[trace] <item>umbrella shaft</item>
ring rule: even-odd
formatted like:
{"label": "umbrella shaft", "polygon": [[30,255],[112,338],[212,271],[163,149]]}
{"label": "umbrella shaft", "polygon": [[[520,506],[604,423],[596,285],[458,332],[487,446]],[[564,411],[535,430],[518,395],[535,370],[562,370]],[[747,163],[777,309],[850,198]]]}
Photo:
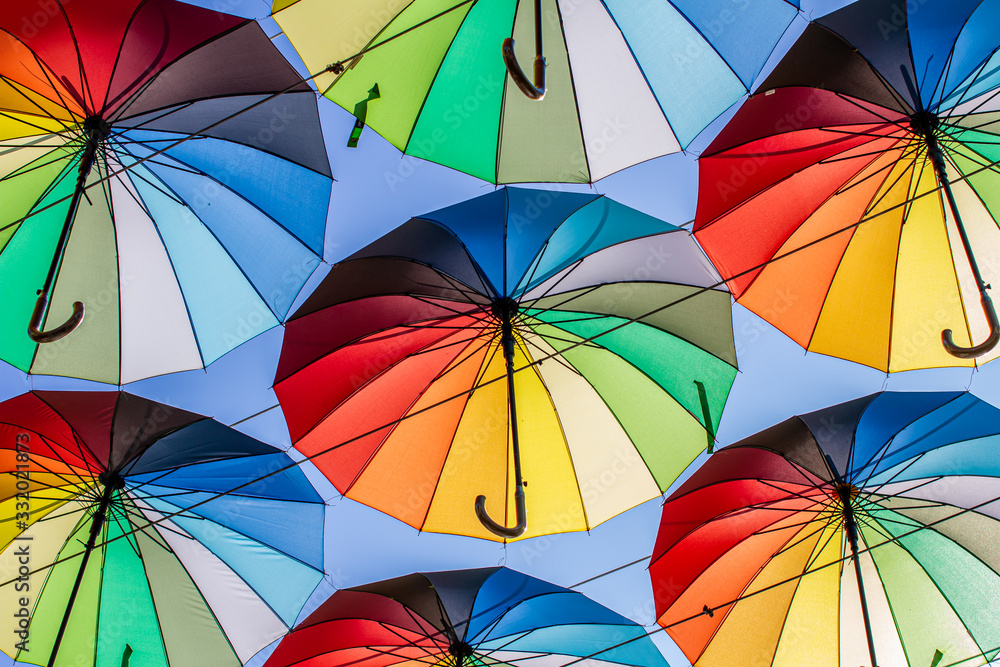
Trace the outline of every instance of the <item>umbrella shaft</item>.
{"label": "umbrella shaft", "polygon": [[541,0],[535,0],[534,5],[534,23],[535,35],[536,57],[540,58],[543,56],[542,35],[542,21]]}
{"label": "umbrella shaft", "polygon": [[937,180],[943,189],[951,212],[954,219],[969,263],[981,295],[985,295],[985,290],[987,286],[983,280],[962,220],[947,174],[945,161],[939,145],[933,134],[928,134],[926,140],[929,156],[934,167]]}
{"label": "umbrella shaft", "polygon": [[83,578],[90,555],[96,544],[97,538],[104,523],[114,490],[113,484],[106,484],[97,510],[93,516],[93,521],[83,555],[79,570],[68,600],[66,609],[51,652],[47,667],[54,667],[59,648],[71,614],[72,608]]}
{"label": "umbrella shaft", "polygon": [[522,482],[519,449],[518,426],[516,411],[515,389],[514,382],[514,359],[516,343],[513,335],[512,314],[509,310],[504,308],[501,323],[501,340],[505,361],[508,392],[511,429],[512,451],[514,463],[515,485],[515,492],[519,492],[523,486]]}
{"label": "umbrella shaft", "polygon": [[90,129],[87,133],[87,143],[79,166],[77,182],[54,254],[44,283],[40,293],[48,296],[54,279],[62,260],[75,216],[84,192],[87,178],[95,161],[98,147],[103,135],[99,129]]}
{"label": "umbrella shaft", "polygon": [[863,581],[859,557],[858,538],[858,529],[851,501],[851,493],[849,487],[845,484],[841,483],[839,490],[842,502],[845,527],[851,549],[858,587],[862,613],[872,667],[877,667],[872,630]]}
{"label": "umbrella shaft", "polygon": [[872,667],[877,667],[877,662],[875,654],[874,643],[866,597],[858,553],[857,540],[856,539],[851,542],[852,554],[858,587],[868,646]]}

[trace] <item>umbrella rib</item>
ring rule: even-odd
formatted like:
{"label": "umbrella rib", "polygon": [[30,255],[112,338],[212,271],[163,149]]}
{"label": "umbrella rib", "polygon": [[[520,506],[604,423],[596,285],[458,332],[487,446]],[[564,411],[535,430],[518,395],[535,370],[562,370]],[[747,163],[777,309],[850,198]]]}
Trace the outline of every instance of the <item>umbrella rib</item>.
{"label": "umbrella rib", "polygon": [[[838,189],[838,193],[847,191],[884,171],[892,169],[894,165],[904,160],[916,157],[920,151],[920,145],[905,137],[895,138],[895,147],[868,151],[861,153],[852,153],[846,156],[841,155],[820,160],[815,164],[834,164],[840,162],[848,162],[860,158],[885,156],[891,152],[899,152],[899,156],[888,165],[883,166],[861,179],[852,179],[851,183],[845,187]],[[904,147],[898,146],[906,141]],[[873,159],[869,164],[874,163]]]}
{"label": "umbrella rib", "polygon": [[[403,417],[387,424],[380,428],[374,430],[368,435],[373,435],[384,429],[389,429],[381,438],[378,446],[374,448],[363,464],[358,467],[358,471],[346,486],[342,494],[346,494],[360,478],[368,466],[388,440],[399,425],[410,414],[414,414],[411,410],[420,400],[425,394],[433,382],[433,380],[420,390],[409,404],[403,411]],[[459,350],[451,359],[445,367],[445,370],[438,373],[435,378],[440,377],[448,368],[461,354],[463,350]],[[361,391],[367,384],[359,387],[356,391]],[[421,413],[430,408],[426,408],[415,412]],[[473,338],[466,341],[470,343],[477,339]],[[392,368],[397,365],[394,364],[388,368]],[[445,337],[449,337],[453,334],[451,334]],[[439,339],[436,343],[443,339]],[[489,343],[482,343],[485,345]]]}
{"label": "umbrella rib", "polygon": [[[475,303],[477,297],[486,296],[474,287],[470,285],[426,262],[422,262],[415,258],[407,257],[406,259],[413,262],[427,267],[434,271],[437,275],[446,281],[453,289],[464,297],[467,301]],[[476,275],[484,289],[490,290],[490,281],[485,277],[477,263],[468,254],[468,257]],[[463,249],[468,253],[468,249],[462,244]],[[427,283],[417,283],[425,287]]]}
{"label": "umbrella rib", "polygon": [[[47,505],[39,510],[33,508],[32,514],[38,514],[44,512],[50,507],[56,507],[67,506],[66,510],[58,513],[54,512],[47,513],[41,518],[34,521],[33,524],[41,523],[58,519],[63,517],[82,512],[86,512],[88,505],[80,500],[79,496],[68,498],[50,498],[35,496],[33,494],[32,499],[38,499],[50,501],[52,505]],[[13,521],[13,517],[0,520],[0,523],[9,521]],[[68,506],[72,504],[72,509]]]}
{"label": "umbrella rib", "polygon": [[[892,535],[885,528],[880,525],[881,519],[876,520],[873,516],[868,516],[867,511],[855,512],[855,521],[865,526],[882,537],[887,540],[892,540]],[[885,521],[907,526],[907,524],[897,521],[886,519]],[[912,522],[907,527],[916,528]],[[863,535],[859,525],[858,532]]]}
{"label": "umbrella rib", "polygon": [[[904,471],[930,451],[921,452],[891,478],[874,489],[866,489],[869,483],[890,450],[894,439],[910,424],[906,424],[895,432],[892,436],[880,449],[877,460],[868,459],[861,468],[855,468],[849,464],[848,469],[848,475],[852,476],[858,472],[870,467],[869,473],[859,484],[855,485],[859,490],[863,489],[870,496],[879,492],[886,484],[890,483]],[[894,452],[898,454],[914,446],[943,427],[942,425],[916,439],[912,442]],[[967,412],[969,408],[967,407],[949,419],[948,423]],[[940,406],[948,405],[953,403],[966,394],[960,394]],[[853,448],[851,455],[853,460]]]}
{"label": "umbrella rib", "polygon": [[[971,81],[972,84],[964,86],[957,100],[949,104],[949,108],[955,108],[964,102],[966,95],[970,93],[976,80],[983,72],[993,56],[997,51],[997,47],[987,56],[965,77],[964,81]],[[941,87],[940,98],[931,105],[937,110],[944,102],[945,91],[944,88],[944,83],[947,79],[954,61],[955,48],[956,44],[952,44],[952,47],[948,54],[948,57],[939,82]],[[932,93],[931,99],[934,100],[934,94]],[[965,24],[968,25],[968,18]]]}
{"label": "umbrella rib", "polygon": [[[431,492],[427,507],[423,514],[421,521],[421,526],[425,525],[430,512],[432,502],[440,484],[441,474],[439,474],[435,480],[434,488]],[[481,342],[479,347],[469,353],[458,364],[452,363],[452,369],[456,369],[462,364],[470,359],[482,349],[485,347],[493,345],[493,338]],[[461,413],[455,423],[455,430],[450,437],[448,448],[445,459],[451,454],[451,449],[454,445],[454,436],[460,423],[464,417],[468,404],[468,400],[461,408]],[[476,383],[478,384],[479,373],[485,373],[485,370],[495,357],[495,352],[487,362],[480,365],[480,370],[477,374],[477,379]],[[498,345],[496,349],[500,349]]]}
{"label": "umbrella rib", "polygon": [[870,481],[876,473],[881,462],[889,451],[891,443],[887,443],[877,461],[873,464],[867,464],[863,467],[870,467],[866,477],[861,484],[855,485],[860,492],[864,493],[867,499],[879,493],[888,484],[892,483],[903,473],[922,458],[927,452],[922,452],[911,459],[891,477],[873,488],[869,488]]}
{"label": "umbrella rib", "polygon": [[[982,129],[998,124],[998,119],[991,119],[975,125],[961,125],[943,121],[939,122],[939,128],[945,128],[937,138],[940,145],[945,146],[956,145],[961,146],[965,145],[972,146],[995,146],[1000,135],[1000,129],[995,131]],[[963,134],[970,131],[982,134],[990,135],[991,140],[959,139],[952,133]]]}
{"label": "umbrella rib", "polygon": [[[824,125],[813,128],[818,131],[845,137],[867,137],[874,140],[900,140],[912,134],[912,130],[898,123],[888,122],[874,127],[869,130],[855,130],[841,129],[847,126],[837,125]],[[894,127],[897,129],[887,132],[876,132],[877,129]],[[770,153],[763,155],[748,154],[747,157],[765,157],[776,153]],[[799,149],[789,149],[781,153],[795,153]],[[823,143],[838,143],[839,139]],[[864,127],[871,127],[871,124],[864,124]],[[876,155],[881,151],[871,151]],[[829,161],[828,157],[820,162]]]}
{"label": "umbrella rib", "polygon": [[[463,351],[464,357],[460,358],[462,355],[457,355],[448,366],[437,375],[432,382],[436,382],[451,373],[456,371],[458,367],[470,359],[481,350],[493,344],[493,340],[481,340],[478,336],[457,343],[453,343],[441,348],[455,346],[461,344],[466,345],[466,351]],[[477,341],[479,346],[474,346]],[[458,359],[457,363],[454,359]]]}
{"label": "umbrella rib", "polygon": [[[964,157],[971,162],[984,168],[984,170],[988,170],[996,173],[1000,173],[1000,167],[995,163],[987,162],[987,159],[981,152],[973,149],[971,152],[974,157],[962,153]],[[960,145],[971,146],[978,145],[989,146],[991,147],[1000,142],[984,142],[960,141],[950,138],[942,142],[946,144],[954,143]],[[955,164],[954,159],[949,152],[949,161]],[[950,148],[950,152],[957,152],[954,148]],[[970,186],[974,190],[976,189],[970,182]],[[1000,139],[1000,134],[997,135],[999,141]]]}
{"label": "umbrella rib", "polygon": [[[822,498],[818,498],[814,496],[809,496],[805,495],[801,492],[791,490],[778,485],[770,480],[761,479],[757,482],[766,487],[772,488],[783,493],[787,493],[796,498],[815,504],[819,504],[824,502]],[[818,484],[812,483],[809,488],[821,491],[826,484]],[[829,499],[829,497],[824,493],[824,498]],[[787,498],[783,498],[782,500],[787,500]]]}
{"label": "umbrella rib", "polygon": [[[832,512],[825,511],[805,510],[803,512],[807,513],[812,512],[814,516],[795,523],[784,523],[779,525],[775,522],[765,527],[756,530],[748,534],[748,537],[752,537],[778,533],[794,528],[802,528],[823,521],[831,524],[833,520]],[[788,511],[789,515],[794,511]],[[780,549],[777,553],[781,553]]]}
{"label": "umbrella rib", "polygon": [[[582,373],[571,364],[561,355],[557,355],[551,360],[573,374],[582,377]],[[527,349],[529,345],[532,350],[536,350],[540,353],[537,355],[532,354],[529,358],[535,358],[538,356],[543,356],[547,353],[535,343],[531,343],[527,341],[524,332],[520,335],[525,341],[525,348]],[[526,322],[524,326],[528,327],[531,337],[537,337],[547,341],[549,337],[536,331],[534,327]]]}
{"label": "umbrella rib", "polygon": [[[131,525],[129,522],[123,523],[122,519],[127,516],[127,510],[124,516],[119,508],[113,510],[109,506],[108,516],[119,528],[124,534],[127,527]],[[131,548],[138,559],[142,560],[142,556],[138,544],[138,533],[131,533],[124,539]]]}
{"label": "umbrella rib", "polygon": [[[400,658],[399,662],[390,664],[396,664],[409,661],[430,665],[438,665],[439,661],[434,653],[414,643],[414,647],[418,648],[424,651],[426,655],[418,657],[407,656],[404,654],[400,654],[388,649],[384,649],[369,645],[362,647],[367,650],[379,655],[388,656],[394,658]],[[346,664],[355,664],[364,660],[370,659],[366,657]]]}
{"label": "umbrella rib", "polygon": [[603,577],[608,576],[617,572],[638,564],[650,559],[652,555],[647,555],[630,562],[616,567],[612,569],[579,582],[567,587],[570,589],[575,589],[579,587],[592,582]]}
{"label": "umbrella rib", "polygon": [[[178,133],[167,130],[160,130],[156,128],[145,128],[145,124],[154,123],[193,106],[198,101],[204,101],[200,99],[187,99],[168,107],[164,107],[148,112],[153,115],[145,119],[142,123],[126,125],[119,123],[123,133],[132,130],[163,132],[174,134]],[[119,120],[127,117],[127,109],[141,96],[141,90],[131,97],[128,103],[119,107],[114,114]],[[157,77],[153,77],[142,86],[144,90]],[[150,143],[170,141],[167,139],[149,141]]]}
{"label": "umbrella rib", "polygon": [[[889,125],[894,125],[904,130],[909,131],[908,117],[904,115],[902,118],[891,118],[882,113],[878,109],[885,108],[880,105],[873,105],[871,107],[861,104],[859,100],[838,91],[831,91],[838,98],[864,112],[873,115]],[[906,109],[910,107],[898,93],[893,86],[888,83],[869,61],[865,58],[877,78],[887,91],[899,104],[902,109]]]}
{"label": "umbrella rib", "polygon": [[149,484],[153,484],[168,475],[180,470],[182,466],[178,466],[173,468],[167,469],[160,474],[151,479],[138,483],[130,483],[130,490],[134,491],[138,491]]}
{"label": "umbrella rib", "polygon": [[[13,115],[13,112],[0,112],[0,117],[6,118],[10,120],[34,129],[46,135],[58,136],[63,137],[62,132],[55,132],[50,128],[28,121],[23,115]],[[68,126],[60,120],[48,114],[36,116],[33,114],[25,114],[26,116],[39,117],[49,117],[58,122],[63,126],[63,131],[71,135],[69,140],[75,139],[77,134],[72,128]],[[10,146],[16,148],[22,147],[17,145]],[[6,79],[0,75],[0,80]]]}
{"label": "umbrella rib", "polygon": [[[941,598],[948,606],[961,624],[967,635],[972,641],[983,657],[986,658],[986,653],[980,643],[966,624],[962,616],[952,603],[951,600],[940,587],[937,581],[926,568],[922,562],[917,558],[913,554],[905,545],[900,544],[900,546],[920,569],[938,592]],[[980,557],[971,552],[963,546],[956,543],[961,550],[969,554],[979,562],[992,571],[992,567],[988,564],[984,563]],[[966,662],[967,658],[958,662]],[[865,543],[867,547],[867,539]]]}
{"label": "umbrella rib", "polygon": [[506,643],[498,645],[491,649],[482,650],[478,645],[475,648],[476,653],[487,658],[492,657],[495,653],[500,652],[506,649],[512,644],[534,633],[539,628],[531,628],[526,631],[521,632],[510,636]]}
{"label": "umbrella rib", "polygon": [[[459,310],[458,306],[443,305],[443,302],[453,302],[457,304],[463,303],[456,299],[443,299],[425,295],[415,294],[410,294],[409,297],[417,301],[452,313],[456,316],[468,316],[483,310],[483,306],[474,302],[471,298],[468,299],[473,307],[471,310]],[[465,290],[456,288],[456,292],[463,297],[478,296],[478,293],[470,288],[466,292]],[[448,276],[442,273],[441,275],[447,280]]]}
{"label": "umbrella rib", "polygon": [[[89,476],[96,479],[102,469],[97,465],[93,464],[87,454],[93,454],[88,447],[85,451],[82,443],[74,432],[73,441],[77,447],[79,460],[81,461]],[[79,467],[69,463],[60,452],[62,447],[48,442],[43,436],[42,440],[49,444],[49,449],[60,463],[71,469]],[[77,484],[73,480],[66,479],[67,484]],[[93,456],[96,460],[96,455]],[[52,474],[58,474],[53,472]]]}
{"label": "umbrella rib", "polygon": [[[0,148],[18,150],[26,148],[39,148],[50,152],[67,146],[67,142],[72,141],[72,136],[68,139],[59,133],[49,131],[42,135],[34,135],[37,137],[33,141],[26,143],[23,142],[19,143],[15,142],[11,143],[0,141]],[[54,142],[46,145],[45,141],[50,139]],[[0,117],[8,117],[7,114],[0,113]]]}
{"label": "umbrella rib", "polygon": [[[56,472],[55,469],[33,460],[32,464],[43,472],[54,476],[58,479],[63,481],[65,485],[77,486],[82,482],[76,481],[82,478],[78,474],[74,480],[63,473]],[[69,468],[76,468],[64,460],[59,454],[53,446],[49,448],[63,465]],[[49,483],[35,482],[38,484],[50,488],[62,488],[61,486]],[[97,476],[92,474],[95,471],[87,470],[95,477]],[[86,459],[84,459],[84,464],[87,464]]]}
{"label": "umbrella rib", "polygon": [[[154,531],[142,531],[156,544],[169,553],[175,553],[162,538],[157,536],[157,531],[168,532],[186,540],[195,540],[196,538],[174,526],[171,522],[166,522],[156,526]],[[140,509],[134,507],[132,508],[126,508],[129,517],[135,517],[144,521],[147,519]]]}
{"label": "umbrella rib", "polygon": [[[453,11],[468,4],[476,2],[478,0],[462,0],[462,1],[389,37],[378,43],[374,43],[377,38],[391,25],[392,21],[386,24],[371,40],[368,45],[353,55],[341,59],[336,65],[341,65],[352,61],[379,47],[383,46],[407,34],[424,26],[437,19],[447,15]],[[307,77],[307,79],[314,79],[323,74],[333,71],[334,65],[331,65],[320,72],[314,75]],[[335,79],[334,83],[326,88],[327,92],[339,79]]]}
{"label": "umbrella rib", "polygon": [[[603,319],[623,319],[619,316],[605,313],[593,313],[574,310],[579,316],[565,319],[560,319],[556,324],[590,322]],[[553,312],[557,307],[542,309],[532,308],[530,314],[531,318],[550,324],[539,319],[536,313]],[[568,311],[559,311],[563,313]],[[643,324],[641,321],[637,323]]]}
{"label": "umbrella rib", "polygon": [[[81,494],[77,496],[53,504],[60,505],[65,505],[67,508],[59,512],[52,512],[47,514],[36,523],[60,519],[81,512],[89,517],[94,505],[98,502],[98,498],[92,498],[86,494]],[[73,507],[69,507],[72,503]]]}
{"label": "umbrella rib", "polygon": [[[829,535],[820,548],[814,549],[813,556],[808,560],[803,570],[803,575],[804,577],[818,561],[823,552],[837,536],[842,535],[843,525],[840,525],[833,530],[829,531]],[[831,520],[824,529],[827,527],[832,527],[834,522]]]}
{"label": "umbrella rib", "polygon": [[[573,343],[579,340],[579,337],[572,338],[568,338],[560,336],[546,334],[544,335],[534,332],[548,341],[549,340],[565,343],[568,345]],[[562,329],[554,324],[542,321],[541,320],[537,326],[548,326],[560,331],[562,331]],[[596,343],[592,343],[582,346],[586,348],[599,349],[604,349]],[[563,361],[563,355],[561,353],[556,357],[559,361]],[[552,349],[556,349],[554,345]]]}
{"label": "umbrella rib", "polygon": [[[38,118],[48,118],[60,125],[64,131],[73,135],[77,134],[73,127],[63,120],[47,110],[41,105],[21,90],[22,87],[27,88],[18,82],[0,73],[0,81],[4,82],[22,98],[38,109],[38,114],[27,111],[20,111],[13,109],[5,109],[1,115],[10,119],[41,131],[47,134],[61,134],[53,133],[51,129],[27,121],[21,118],[21,114]],[[20,114],[16,116],[11,114]]]}
{"label": "umbrella rib", "polygon": [[83,481],[82,477],[78,477],[76,480],[65,477],[62,474],[54,472],[45,468],[38,463],[32,463],[42,469],[42,472],[56,477],[64,483],[60,484],[47,482],[42,482],[32,478],[31,482],[44,489],[55,490],[65,489],[67,486],[76,488],[79,487],[87,487],[86,483]]}
{"label": "umbrella rib", "polygon": [[[962,114],[956,115],[950,115],[943,117],[951,123],[951,119],[956,118],[960,120],[967,118],[980,112],[979,110],[984,106],[990,102],[1000,94],[1000,86],[988,94],[983,96],[983,99],[978,102],[975,107]],[[952,105],[953,109],[958,105]]]}
{"label": "umbrella rib", "polygon": [[[566,219],[583,209],[602,199],[603,210],[600,222],[596,225],[594,230],[588,238],[579,243],[581,249],[576,252],[582,255],[561,270],[564,274],[557,283],[561,281],[580,266],[585,258],[591,254],[587,250],[598,236],[607,219],[609,206],[603,194],[596,198],[583,203],[569,214]],[[559,227],[557,226],[545,240],[532,262],[530,274],[522,277],[518,282],[524,286],[517,298],[518,302],[529,289],[531,284],[545,254],[550,245],[552,236]],[[590,174],[589,158],[585,155],[587,162],[587,173]],[[581,119],[578,108],[577,110],[577,120]],[[578,107],[579,102],[574,95]]]}
{"label": "umbrella rib", "polygon": [[[179,206],[187,207],[187,204],[175,193],[171,190],[165,187],[162,180],[155,181],[146,175],[149,170],[145,167],[141,170],[132,170],[129,175],[129,180],[133,182],[139,181],[148,185],[154,190]],[[131,188],[127,188],[130,198],[152,219],[154,219],[148,207],[138,194],[133,192]],[[122,146],[122,151],[134,157],[135,156]]]}
{"label": "umbrella rib", "polygon": [[[598,290],[605,285],[612,285],[620,283],[600,283],[572,293],[562,293],[566,298],[563,300],[545,307],[534,305],[543,299],[549,298],[548,292],[523,303],[520,306],[522,310],[530,310],[539,313],[558,311],[564,306],[575,300],[586,296]],[[551,287],[555,288],[556,284]]]}
{"label": "umbrella rib", "polygon": [[[169,162],[159,158],[178,144],[174,143],[159,151],[154,151],[146,159],[140,158],[123,145],[121,149],[135,159],[135,165],[148,163],[184,172],[194,174],[215,184],[223,191],[228,192],[261,215],[304,249],[316,256],[315,251],[311,248],[292,230],[243,194],[213,175],[200,170],[172,154],[164,155]],[[257,295],[261,302],[271,308],[271,304],[259,290],[258,286],[248,277],[243,267],[232,255],[228,247],[218,238],[214,229],[206,224],[202,223],[206,229],[230,258]],[[193,211],[192,207],[164,181],[161,180],[163,187],[169,189],[176,201]],[[115,171],[108,176],[116,176],[119,172]],[[153,172],[146,167],[154,176]]]}
{"label": "umbrella rib", "polygon": [[[436,331],[440,330],[446,332],[442,337],[427,344],[419,349],[407,354],[400,361],[438,352],[454,347],[467,345],[476,340],[482,337],[482,331],[477,333],[474,329],[452,328],[451,327],[445,328],[431,327]],[[471,334],[465,337],[458,337],[460,333]],[[446,343],[441,342],[445,340],[450,340]]]}
{"label": "umbrella rib", "polygon": [[[72,150],[68,149],[66,143],[50,147],[46,146],[41,147],[49,151],[48,155],[58,154],[62,148],[66,154],[47,159],[44,161],[35,163],[30,167],[17,169],[6,174],[0,178],[0,182],[4,181],[8,181],[19,176],[43,169],[53,164],[57,164],[68,160],[72,160],[73,155]],[[53,185],[49,184],[43,192],[43,193],[36,201],[41,201],[47,193],[51,191]],[[16,149],[34,147],[38,145],[10,145],[9,148]],[[55,181],[59,181],[64,172],[69,172],[64,168],[56,178]]]}
{"label": "umbrella rib", "polygon": [[[25,48],[30,52],[32,58],[44,77],[44,85],[47,85],[58,98],[58,104],[64,109],[70,111],[69,102],[63,95],[60,89],[55,84],[50,74],[49,69],[32,49],[25,44]],[[69,132],[73,132],[73,126],[68,125],[64,122],[57,118],[52,119],[59,123]],[[87,109],[82,109],[85,114]]]}
{"label": "umbrella rib", "polygon": [[[562,275],[554,282],[541,294],[528,300],[522,302],[522,306],[534,303],[551,295],[561,283],[569,277],[573,272],[579,268],[585,258],[585,256],[575,261],[569,266],[562,270]],[[571,298],[577,298],[597,289],[600,286],[592,286]]]}
{"label": "umbrella rib", "polygon": [[[412,640],[408,640],[398,631],[392,626],[385,622],[379,620],[378,624],[407,643],[407,645],[411,645],[422,650],[429,656],[435,655],[430,649],[415,644]],[[428,621],[419,615],[407,605],[400,603],[406,613],[414,622],[419,627],[422,619],[425,623]],[[433,642],[436,649],[447,648],[437,637],[441,634],[440,630],[434,633],[424,635],[425,638]]]}
{"label": "umbrella rib", "polygon": [[[30,209],[28,214],[19,220],[8,224],[0,228],[0,233],[19,225],[23,222],[28,220],[32,214],[30,210],[45,210],[34,208],[39,204],[63,182],[71,177],[72,158],[70,161],[51,182],[47,183],[43,190],[35,200]],[[0,181],[6,181],[8,176],[12,178],[23,173],[30,173],[31,170],[25,170],[3,177]],[[32,170],[36,168],[43,168],[51,164],[59,162],[59,159],[53,159],[52,162],[35,166]]]}

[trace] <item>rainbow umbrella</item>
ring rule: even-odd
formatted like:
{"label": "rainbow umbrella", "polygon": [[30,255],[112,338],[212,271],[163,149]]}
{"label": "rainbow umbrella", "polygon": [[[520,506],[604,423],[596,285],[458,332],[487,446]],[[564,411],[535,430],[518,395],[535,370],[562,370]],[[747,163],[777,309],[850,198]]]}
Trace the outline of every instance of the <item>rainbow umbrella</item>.
{"label": "rainbow umbrella", "polygon": [[[404,153],[442,164],[495,183],[548,182],[592,182],[631,165],[685,149],[703,129],[747,93],[778,41],[798,13],[798,0],[705,0],[693,1],[569,0],[415,0],[410,2],[309,0],[273,0],[274,17],[311,72],[321,93],[357,117],[352,145],[366,123]],[[528,82],[516,60],[535,56],[535,78]]]}
{"label": "rainbow umbrella", "polygon": [[598,195],[508,188],[415,218],[336,265],[288,322],[274,385],[296,449],[309,456],[343,494],[387,513],[419,529],[496,539],[585,530],[660,494],[699,453],[710,447],[736,371],[730,296],[688,232]]}
{"label": "rainbow umbrella", "polygon": [[997,37],[1000,3],[995,0],[899,2],[860,0],[811,23],[792,48],[702,155],[695,235],[742,303],[808,349],[889,371],[974,364],[996,358],[1000,329],[986,288],[1000,279],[1000,175],[996,164],[1000,157],[1000,41]]}
{"label": "rainbow umbrella", "polygon": [[331,179],[313,92],[285,60],[256,22],[170,0],[107,0],[100,3],[54,0],[37,5],[5,1],[0,8],[0,275],[6,299],[0,314],[1,359],[28,373],[77,377],[117,384],[171,372],[204,367],[234,347],[282,321],[301,288],[321,259]]}
{"label": "rainbow umbrella", "polygon": [[578,593],[506,568],[489,568],[413,574],[338,591],[298,625],[279,644],[264,665],[268,667],[348,667],[387,667],[391,665],[438,665],[458,667],[465,665],[493,665],[515,667],[543,664],[555,667],[572,664],[667,667],[667,663],[642,627]]}
{"label": "rainbow umbrella", "polygon": [[793,418],[718,451],[666,501],[650,567],[659,621],[693,664],[852,667],[859,665],[933,667],[982,665],[1000,657],[1000,623],[995,602],[1000,598],[1000,460],[995,453],[1000,442],[1000,410],[967,393],[896,393],[887,391]]}
{"label": "rainbow umbrella", "polygon": [[50,666],[237,666],[286,632],[323,576],[324,503],[286,453],[208,418],[126,393],[37,391],[0,403],[0,603],[14,626],[0,637],[2,651],[21,663]]}

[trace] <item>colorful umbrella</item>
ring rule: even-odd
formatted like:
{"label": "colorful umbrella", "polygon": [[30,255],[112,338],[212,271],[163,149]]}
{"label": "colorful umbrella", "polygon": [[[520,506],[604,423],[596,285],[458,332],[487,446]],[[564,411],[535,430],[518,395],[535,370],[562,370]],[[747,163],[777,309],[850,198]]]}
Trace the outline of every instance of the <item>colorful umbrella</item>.
{"label": "colorful umbrella", "polygon": [[[730,296],[688,232],[597,195],[521,189],[504,189],[414,219],[335,266],[287,324],[275,387],[295,446],[312,459],[342,493],[423,530],[495,539],[585,530],[661,493],[712,440],[736,371]],[[503,518],[507,529],[490,519],[485,509]],[[534,518],[525,533],[525,507]]]}
{"label": "colorful umbrella", "polygon": [[[404,153],[439,163],[496,183],[539,182],[592,182],[639,162],[683,150],[707,125],[744,96],[798,10],[798,1],[758,0],[749,3],[726,0],[632,2],[627,0],[546,0],[534,3],[511,0],[417,0],[410,2],[274,0],[274,17],[311,72],[324,72],[314,80],[321,92],[358,118],[353,141],[365,122]],[[512,37],[522,60],[535,53],[536,89],[522,74],[514,80],[535,98],[544,91],[544,100],[537,103],[508,83],[505,61],[518,73]],[[547,46],[547,87],[539,79],[541,38]]]}
{"label": "colorful umbrella", "polygon": [[1000,410],[966,393],[880,393],[797,417],[720,450],[666,501],[650,568],[660,621],[694,665],[853,666],[861,665],[933,667],[982,665],[1000,656],[1000,631],[996,603],[1000,596],[1000,460],[995,456],[1000,438]]}
{"label": "colorful umbrella", "polygon": [[0,9],[0,201],[0,277],[7,295],[0,317],[1,358],[27,372],[85,378],[119,384],[169,372],[199,368],[284,319],[296,295],[321,259],[331,180],[313,91],[302,81],[255,22],[170,0],[109,0],[96,9],[93,3],[52,0],[39,18],[26,15],[24,3],[6,2]]}
{"label": "colorful umbrella", "polygon": [[995,358],[1000,351],[988,352],[1000,337],[986,287],[1000,278],[1000,214],[998,162],[1000,158],[1000,41],[996,36],[1000,4],[994,0],[955,3],[942,0],[900,3],[883,0],[860,0],[811,24],[759,89],[702,155],[695,234],[740,301],[809,350],[848,359],[886,371],[973,364]]}
{"label": "colorful umbrella", "polygon": [[3,634],[0,645],[6,654],[28,664],[90,666],[139,666],[238,665],[286,632],[323,576],[324,506],[320,498],[287,454],[203,416],[124,393],[36,391],[0,403],[0,454],[2,458],[0,530],[0,602],[18,627]]}
{"label": "colorful umbrella", "polygon": [[338,591],[283,639],[265,663],[265,667],[361,666],[376,667],[405,664],[454,666],[471,665],[560,665],[576,663],[667,667],[667,663],[642,627],[578,593],[506,568],[489,568],[414,574]]}

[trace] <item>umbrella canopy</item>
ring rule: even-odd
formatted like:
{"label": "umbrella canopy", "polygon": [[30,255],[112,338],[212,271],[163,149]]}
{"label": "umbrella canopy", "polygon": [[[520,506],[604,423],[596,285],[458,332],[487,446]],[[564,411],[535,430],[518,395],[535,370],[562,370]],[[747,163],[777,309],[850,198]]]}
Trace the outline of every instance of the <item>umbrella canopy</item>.
{"label": "umbrella canopy", "polygon": [[560,665],[577,663],[589,657],[585,664],[632,665],[667,667],[667,663],[642,627],[578,593],[506,568],[489,568],[414,574],[338,591],[283,639],[265,663],[266,667],[292,666],[303,667],[353,665],[380,667],[405,664],[476,665]]}
{"label": "umbrella canopy", "polygon": [[324,503],[286,453],[205,417],[125,393],[36,391],[0,403],[0,505],[3,517],[0,521],[0,603],[21,622],[17,632],[4,632],[0,645],[7,655],[29,665],[119,666],[128,664],[148,666],[239,665],[287,630],[323,576]]}
{"label": "umbrella canopy", "polygon": [[712,440],[736,371],[730,296],[688,232],[597,195],[507,188],[414,219],[335,266],[287,324],[275,386],[295,447],[309,456],[343,494],[392,515],[421,530],[494,538],[521,536],[488,530],[473,516],[473,503],[512,524],[523,517],[522,466],[531,520],[526,536],[587,529],[661,493]]}
{"label": "umbrella canopy", "polygon": [[[706,150],[700,162],[700,192],[694,233],[742,303],[808,349],[888,371],[973,364],[995,358],[1000,352],[988,350],[998,339],[985,286],[1000,282],[1000,175],[995,164],[1000,160],[1000,59],[996,29],[1000,3],[992,1],[898,3],[887,0],[860,0],[811,24],[750,100]],[[943,329],[958,346],[977,345],[969,352],[941,347]]]}
{"label": "umbrella canopy", "polygon": [[903,666],[982,665],[1000,656],[1000,630],[995,601],[1000,598],[1000,462],[995,454],[1000,437],[1000,410],[966,393],[888,393],[877,394],[790,419],[719,451],[666,501],[650,568],[660,622],[695,665],[769,664],[778,667],[805,665],[854,667],[858,665]]}
{"label": "umbrella canopy", "polygon": [[[547,0],[537,3],[504,0],[416,0],[412,2],[305,0],[274,0],[274,17],[311,72],[326,71],[315,79],[320,91],[358,118],[358,131],[364,122],[405,153],[439,163],[495,183],[546,182],[592,182],[639,162],[683,150],[708,124],[744,96],[798,10],[798,1],[764,0],[743,3],[724,0],[630,2],[626,0]],[[508,78],[501,44],[513,36],[522,63],[535,54],[537,42],[544,38],[547,88],[542,102],[526,98]]]}
{"label": "umbrella canopy", "polygon": [[119,384],[170,372],[199,368],[284,319],[296,295],[321,259],[331,179],[313,92],[299,77],[255,22],[170,0],[116,0],[94,4],[53,0],[44,21],[26,18],[24,4],[9,2],[0,7],[0,201],[0,277],[7,295],[0,317],[1,359],[29,373],[78,377]]}

